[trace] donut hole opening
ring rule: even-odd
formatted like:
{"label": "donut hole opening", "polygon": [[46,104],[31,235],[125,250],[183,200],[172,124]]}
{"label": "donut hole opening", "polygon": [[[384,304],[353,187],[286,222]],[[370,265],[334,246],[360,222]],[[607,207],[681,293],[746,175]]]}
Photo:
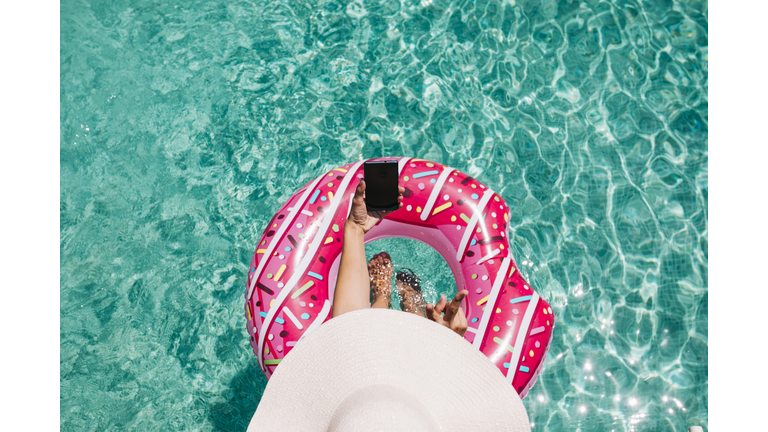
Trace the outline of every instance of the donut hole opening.
{"label": "donut hole opening", "polygon": [[[392,293],[391,300],[392,304],[391,309],[400,310],[400,299],[396,289],[395,276],[399,270],[408,274],[410,270],[420,280],[419,284],[425,304],[430,303],[435,304],[443,294],[449,302],[457,293],[457,285],[453,274],[448,264],[438,252],[430,246],[420,241],[402,238],[386,238],[373,241],[365,245],[366,259],[368,263],[377,253],[386,252],[390,255],[394,271],[391,279]],[[371,301],[375,300],[372,293]]]}

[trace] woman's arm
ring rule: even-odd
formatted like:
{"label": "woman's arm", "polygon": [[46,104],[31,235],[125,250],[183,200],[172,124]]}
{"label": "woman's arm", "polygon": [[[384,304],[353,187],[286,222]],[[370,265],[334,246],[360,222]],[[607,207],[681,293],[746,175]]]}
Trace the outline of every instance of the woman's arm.
{"label": "woman's arm", "polygon": [[[373,212],[368,212],[365,203],[365,181],[361,180],[356,189],[350,214],[344,226],[342,253],[334,296],[332,318],[347,312],[370,307],[370,282],[365,258],[364,235],[391,211]],[[399,186],[399,195],[398,200],[402,207],[404,188]]]}

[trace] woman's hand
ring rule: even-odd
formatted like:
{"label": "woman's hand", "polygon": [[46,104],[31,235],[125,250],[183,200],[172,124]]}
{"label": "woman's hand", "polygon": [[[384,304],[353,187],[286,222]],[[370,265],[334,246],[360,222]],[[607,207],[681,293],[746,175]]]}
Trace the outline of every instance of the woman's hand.
{"label": "woman's hand", "polygon": [[[360,228],[366,233],[386,216],[394,211],[368,211],[365,202],[365,193],[366,185],[364,179],[361,179],[356,189],[351,210],[347,221]],[[398,200],[399,208],[402,207],[403,194],[405,191],[404,187],[398,187],[399,193]]]}
{"label": "woman's hand", "polygon": [[464,313],[460,305],[464,297],[468,294],[468,290],[461,290],[450,303],[447,303],[445,295],[442,295],[440,300],[437,305],[427,304],[426,311],[427,318],[442,325],[447,327],[458,334],[463,337],[468,327],[467,321]]}

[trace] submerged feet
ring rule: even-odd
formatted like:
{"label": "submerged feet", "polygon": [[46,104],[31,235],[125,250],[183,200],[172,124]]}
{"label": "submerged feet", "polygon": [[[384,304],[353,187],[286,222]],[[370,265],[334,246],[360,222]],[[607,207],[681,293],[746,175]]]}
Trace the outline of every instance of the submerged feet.
{"label": "submerged feet", "polygon": [[381,252],[373,257],[368,264],[368,268],[371,290],[375,299],[373,303],[374,307],[391,307],[391,301],[392,287],[391,282],[394,271],[389,254],[385,252]]}
{"label": "submerged feet", "polygon": [[396,285],[400,299],[401,309],[406,312],[413,313],[422,316],[426,316],[425,311],[425,306],[421,291],[420,280],[411,269],[407,268],[402,271],[398,271],[396,277]]}
{"label": "submerged feet", "polygon": [[[394,270],[389,253],[382,252],[373,256],[368,264],[371,292],[374,299],[372,307],[387,308],[391,307],[392,281]],[[410,269],[406,268],[396,273],[396,285],[402,310],[411,313],[426,317],[425,306],[422,295],[419,277]]]}

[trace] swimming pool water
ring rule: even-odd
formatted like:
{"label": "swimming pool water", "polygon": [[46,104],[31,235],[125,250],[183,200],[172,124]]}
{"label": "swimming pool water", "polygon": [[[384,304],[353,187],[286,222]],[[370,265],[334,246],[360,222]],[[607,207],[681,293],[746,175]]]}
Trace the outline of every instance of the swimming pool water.
{"label": "swimming pool water", "polygon": [[[135,430],[244,430],[267,384],[249,347],[242,310],[247,266],[265,224],[290,194],[323,170],[363,158],[386,155],[428,158],[471,174],[502,195],[512,208],[513,251],[525,277],[552,305],[559,319],[544,372],[524,402],[535,431],[683,430],[708,423],[708,218],[707,75],[708,10],[706,1],[408,1],[87,1],[65,0],[61,3],[60,370],[61,429],[68,431]],[[453,281],[437,253],[417,248],[411,260],[424,262],[419,273],[435,295]]]}

